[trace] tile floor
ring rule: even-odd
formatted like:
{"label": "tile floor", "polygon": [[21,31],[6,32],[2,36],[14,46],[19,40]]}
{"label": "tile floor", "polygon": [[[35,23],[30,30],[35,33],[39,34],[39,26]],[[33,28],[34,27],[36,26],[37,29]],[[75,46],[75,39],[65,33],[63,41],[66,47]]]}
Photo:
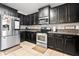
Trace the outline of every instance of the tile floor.
{"label": "tile floor", "polygon": [[58,51],[53,50],[51,49],[47,49],[47,51],[43,54],[32,49],[35,45],[35,44],[25,41],[23,42],[19,45],[23,48],[18,49],[7,54],[6,54],[2,51],[0,52],[0,56],[71,56],[66,54],[65,54]]}

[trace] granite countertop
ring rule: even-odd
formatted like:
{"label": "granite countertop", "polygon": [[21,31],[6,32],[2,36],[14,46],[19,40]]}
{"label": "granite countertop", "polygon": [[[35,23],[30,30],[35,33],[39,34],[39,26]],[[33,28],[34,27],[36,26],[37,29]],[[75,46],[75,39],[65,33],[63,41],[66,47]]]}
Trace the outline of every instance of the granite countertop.
{"label": "granite countertop", "polygon": [[[79,32],[57,32],[49,31],[46,33],[52,33],[59,34],[63,34],[74,35],[79,35]],[[20,29],[19,31],[23,32],[22,31],[34,32],[40,32],[40,28],[39,30],[37,29]]]}
{"label": "granite countertop", "polygon": [[33,29],[20,29],[20,31],[26,31],[33,32],[37,32],[41,30]]}
{"label": "granite countertop", "polygon": [[74,35],[79,35],[79,33],[75,33],[77,32],[73,33],[69,32],[71,33],[67,32],[56,32],[50,31],[47,33],[52,33],[63,34]]}

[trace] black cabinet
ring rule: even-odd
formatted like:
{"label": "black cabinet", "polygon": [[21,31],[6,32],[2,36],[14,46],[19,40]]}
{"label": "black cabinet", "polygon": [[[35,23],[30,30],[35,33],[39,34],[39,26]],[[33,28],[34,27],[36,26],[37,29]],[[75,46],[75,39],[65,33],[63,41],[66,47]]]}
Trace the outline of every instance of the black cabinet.
{"label": "black cabinet", "polygon": [[34,20],[33,24],[36,25],[38,25],[38,20],[39,22],[38,17],[38,12],[34,13]]}
{"label": "black cabinet", "polygon": [[57,49],[63,51],[63,46],[64,48],[63,43],[63,35],[58,34],[54,34],[50,33],[52,34],[48,34],[48,46],[47,44],[48,48],[50,48]]}
{"label": "black cabinet", "polygon": [[63,4],[65,5],[56,6],[58,7],[51,8],[50,13],[50,24],[59,23],[66,23],[67,21],[67,4]]}
{"label": "black cabinet", "polygon": [[39,18],[44,17],[49,17],[50,10],[50,6],[46,6],[39,9]]}
{"label": "black cabinet", "polygon": [[66,23],[67,21],[67,4],[65,4],[58,7],[58,22],[61,23]]}
{"label": "black cabinet", "polygon": [[34,14],[31,14],[30,16],[30,20],[31,24],[29,25],[33,25],[34,23]]}
{"label": "black cabinet", "polygon": [[20,40],[21,42],[25,41],[25,36],[26,38],[25,34],[25,31],[20,31]]}
{"label": "black cabinet", "polygon": [[48,33],[48,40],[47,44],[48,48],[55,49],[61,51],[65,53],[67,53],[71,55],[79,55],[79,36],[74,35],[60,34],[55,33],[57,34],[53,33]]}
{"label": "black cabinet", "polygon": [[53,24],[58,22],[58,8],[51,8],[50,11],[50,24]]}
{"label": "black cabinet", "polygon": [[27,17],[24,15],[23,18],[23,25],[27,25],[28,23]]}
{"label": "black cabinet", "polygon": [[79,3],[68,3],[66,4],[65,4],[55,7],[50,10],[50,24],[57,23],[70,23],[79,22]]}
{"label": "black cabinet", "polygon": [[66,5],[68,5],[68,22],[79,22],[79,3],[71,3]]}
{"label": "black cabinet", "polygon": [[25,40],[33,43],[36,43],[36,33],[34,32],[27,32],[26,30],[25,34],[26,32],[25,36],[26,36]]}
{"label": "black cabinet", "polygon": [[[73,55],[79,55],[76,49],[77,48],[79,47],[78,45],[75,44],[77,44],[78,36],[68,35],[64,35],[64,40],[63,42],[64,44],[63,43],[64,47],[63,47],[65,52],[70,54]],[[79,42],[79,41],[78,40],[78,42]]]}
{"label": "black cabinet", "polygon": [[26,41],[36,44],[36,32],[32,32],[24,31],[20,31],[20,40],[21,42]]}
{"label": "black cabinet", "polygon": [[63,47],[64,47],[63,43],[64,39],[63,41],[63,35],[58,34],[54,34],[55,46],[55,48],[61,51],[63,51]]}
{"label": "black cabinet", "polygon": [[48,34],[47,46],[49,48],[55,48],[56,44],[55,46],[56,39],[55,41],[54,36],[53,34]]}
{"label": "black cabinet", "polygon": [[38,23],[38,12],[28,15],[25,15],[18,13],[18,17],[20,18],[20,24],[23,25],[37,25]]}

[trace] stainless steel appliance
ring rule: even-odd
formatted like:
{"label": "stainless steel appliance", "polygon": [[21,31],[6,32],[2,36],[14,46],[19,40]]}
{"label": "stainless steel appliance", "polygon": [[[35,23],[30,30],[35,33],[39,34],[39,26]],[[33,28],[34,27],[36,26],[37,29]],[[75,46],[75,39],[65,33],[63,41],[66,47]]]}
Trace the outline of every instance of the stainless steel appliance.
{"label": "stainless steel appliance", "polygon": [[[15,21],[16,19],[19,20],[21,19],[14,17],[6,15],[1,15],[0,18],[0,50],[3,50],[14,46],[20,43],[19,31],[17,30],[15,30]],[[18,23],[18,25],[19,25],[19,24]]]}
{"label": "stainless steel appliance", "polygon": [[37,33],[36,39],[37,41],[37,45],[39,45],[47,48],[47,34],[45,33]]}
{"label": "stainless steel appliance", "polygon": [[41,32],[38,32],[36,36],[36,44],[41,46],[47,48],[47,32],[51,30],[50,28],[46,27],[42,27],[41,30]]}
{"label": "stainless steel appliance", "polygon": [[49,17],[41,17],[43,18],[39,18],[39,24],[49,24]]}

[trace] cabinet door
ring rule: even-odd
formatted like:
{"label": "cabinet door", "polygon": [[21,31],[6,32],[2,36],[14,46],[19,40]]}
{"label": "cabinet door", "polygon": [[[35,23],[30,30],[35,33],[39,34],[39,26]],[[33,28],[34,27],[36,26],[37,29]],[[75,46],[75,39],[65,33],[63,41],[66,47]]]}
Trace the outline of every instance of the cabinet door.
{"label": "cabinet door", "polygon": [[55,8],[50,9],[50,24],[57,23],[58,19],[58,8],[57,7]]}
{"label": "cabinet door", "polygon": [[39,11],[39,17],[49,17],[50,7],[51,6],[45,6],[47,7],[40,8]]}
{"label": "cabinet door", "polygon": [[25,40],[31,42],[32,43],[36,43],[36,33],[34,32],[26,32],[26,33],[25,37],[26,36]]}
{"label": "cabinet door", "polygon": [[52,37],[54,37],[52,33],[51,35],[49,32],[48,36],[47,45],[48,48],[55,48],[55,39]]}
{"label": "cabinet door", "polygon": [[34,15],[34,25],[37,25],[39,20],[38,19],[38,13],[37,11]]}
{"label": "cabinet door", "polygon": [[75,36],[65,35],[64,40],[64,51],[70,54],[75,55],[76,53],[75,43],[76,39],[73,37]]}
{"label": "cabinet door", "polygon": [[43,10],[43,15],[44,17],[48,17],[49,15],[49,9],[50,11],[49,7],[45,7]]}
{"label": "cabinet door", "polygon": [[58,13],[59,11],[58,16],[59,21],[57,22],[62,23],[68,22],[67,21],[67,5],[65,4],[63,5],[62,5],[58,7]]}
{"label": "cabinet door", "polygon": [[52,34],[49,33],[48,35],[47,46],[49,48],[53,48],[53,44],[51,43],[53,43]]}
{"label": "cabinet door", "polygon": [[71,3],[73,4],[68,4],[68,22],[79,22],[79,4],[77,3]]}
{"label": "cabinet door", "polygon": [[32,14],[30,15],[31,25],[34,25],[34,14]]}
{"label": "cabinet door", "polygon": [[31,42],[36,44],[36,34],[37,33],[33,32],[31,34]]}
{"label": "cabinet door", "polygon": [[30,17],[31,16],[27,15],[27,21],[28,25],[32,24],[30,22]]}
{"label": "cabinet door", "polygon": [[63,39],[55,38],[56,41],[55,46],[57,47],[54,47],[58,50],[63,51],[63,46],[64,48],[63,43]]}
{"label": "cabinet door", "polygon": [[25,32],[20,32],[20,40],[21,42],[25,41]]}
{"label": "cabinet door", "polygon": [[27,24],[26,17],[27,16],[23,16],[24,21],[23,22],[25,26]]}
{"label": "cabinet door", "polygon": [[42,9],[39,9],[39,18],[43,17],[43,13]]}
{"label": "cabinet door", "polygon": [[29,24],[28,17],[29,16],[25,16],[25,25],[28,25]]}
{"label": "cabinet door", "polygon": [[30,42],[31,40],[31,33],[26,31],[25,34],[26,32],[26,36],[25,40]]}
{"label": "cabinet door", "polygon": [[55,48],[58,50],[63,51],[63,46],[64,48],[63,43],[63,39],[64,41],[63,36],[62,34],[54,34],[55,42]]}

